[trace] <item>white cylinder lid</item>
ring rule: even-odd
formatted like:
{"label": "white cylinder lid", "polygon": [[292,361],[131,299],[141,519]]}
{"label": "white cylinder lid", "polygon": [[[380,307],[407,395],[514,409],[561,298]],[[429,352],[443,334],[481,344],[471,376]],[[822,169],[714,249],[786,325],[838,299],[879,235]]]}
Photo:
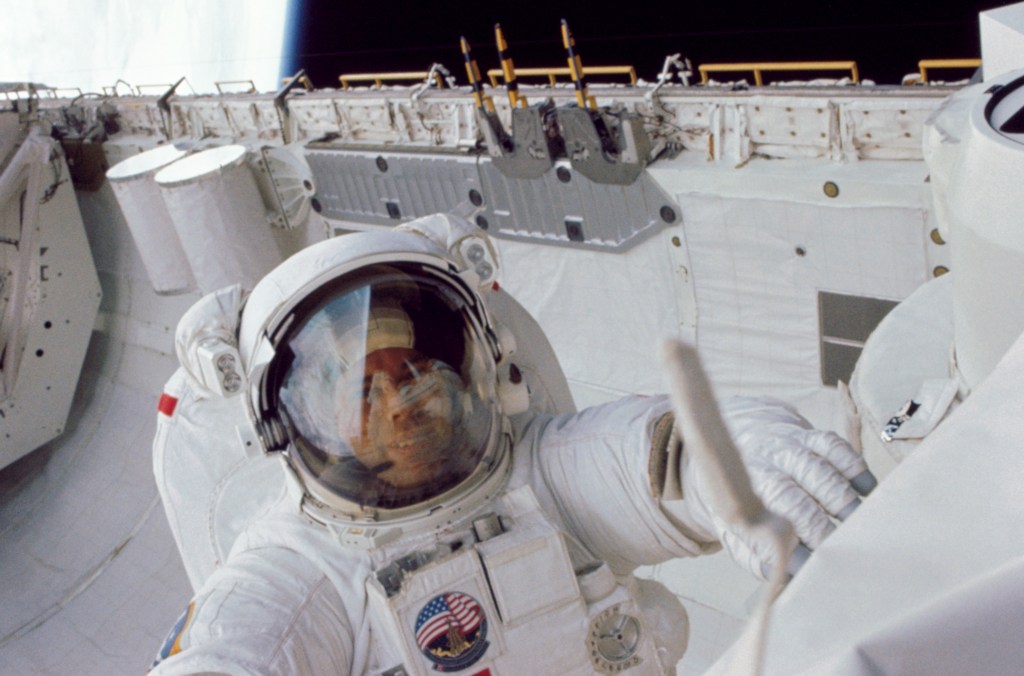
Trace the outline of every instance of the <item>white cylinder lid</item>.
{"label": "white cylinder lid", "polygon": [[174,162],[187,155],[188,151],[180,149],[172,144],[165,144],[125,159],[118,163],[107,171],[107,178],[112,181],[136,178],[160,169]]}
{"label": "white cylinder lid", "polygon": [[191,155],[160,171],[155,177],[155,181],[162,186],[170,186],[188,183],[232,165],[240,162],[248,152],[244,145],[226,145],[205,150]]}

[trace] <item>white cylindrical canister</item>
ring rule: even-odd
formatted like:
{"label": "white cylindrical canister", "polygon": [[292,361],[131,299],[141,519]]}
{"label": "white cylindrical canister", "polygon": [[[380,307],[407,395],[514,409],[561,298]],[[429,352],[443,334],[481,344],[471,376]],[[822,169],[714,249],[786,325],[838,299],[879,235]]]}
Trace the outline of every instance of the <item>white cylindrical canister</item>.
{"label": "white cylindrical canister", "polygon": [[245,161],[247,149],[240,145],[228,145],[209,149],[192,155],[160,171],[155,177],[168,211],[176,228],[200,290],[205,294],[236,282],[250,290],[260,278],[281,262],[282,256],[270,229],[263,202],[251,171]]}
{"label": "white cylindrical canister", "polygon": [[159,146],[123,160],[108,170],[107,177],[118,202],[152,285],[158,294],[180,293],[194,288],[195,284],[188,260],[180,242],[177,231],[165,206],[154,178],[157,172],[187,155],[187,151],[169,144]]}
{"label": "white cylindrical canister", "polygon": [[1024,192],[1019,188],[1024,171],[1024,99],[1024,71],[1017,71],[995,82],[979,96],[971,111],[968,131],[960,142],[961,149],[950,181],[947,199],[951,224],[951,265],[953,273],[954,335],[957,365],[967,384],[973,389],[989,374],[1024,329],[1024,227]]}

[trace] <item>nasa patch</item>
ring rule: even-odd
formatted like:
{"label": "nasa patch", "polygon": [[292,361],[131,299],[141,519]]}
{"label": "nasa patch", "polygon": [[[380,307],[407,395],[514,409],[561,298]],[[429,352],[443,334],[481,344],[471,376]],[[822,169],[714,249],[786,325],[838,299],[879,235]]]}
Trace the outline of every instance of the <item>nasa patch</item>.
{"label": "nasa patch", "polygon": [[420,650],[434,665],[434,669],[440,671],[456,671],[464,669],[477,662],[487,650],[487,620],[483,609],[473,596],[459,592],[447,592],[433,598],[422,608],[417,617],[415,627],[416,642]]}
{"label": "nasa patch", "polygon": [[154,668],[165,659],[173,655],[178,653],[182,650],[181,639],[184,632],[189,625],[194,615],[195,607],[195,601],[193,600],[175,623],[165,640],[156,657],[150,667],[150,669]]}

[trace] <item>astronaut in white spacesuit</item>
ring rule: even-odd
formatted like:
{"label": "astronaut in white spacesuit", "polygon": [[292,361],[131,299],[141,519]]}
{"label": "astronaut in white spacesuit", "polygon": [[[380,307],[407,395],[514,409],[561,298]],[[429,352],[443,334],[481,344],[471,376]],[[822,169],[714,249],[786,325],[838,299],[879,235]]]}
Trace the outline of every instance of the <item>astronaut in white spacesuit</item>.
{"label": "astronaut in white spacesuit", "polygon": [[[469,674],[528,673],[672,673],[686,646],[688,624],[681,603],[659,583],[632,577],[635,567],[716,550],[723,545],[758,577],[772,564],[769,551],[750,536],[734,530],[708,509],[703,486],[675,434],[667,398],[635,396],[575,413],[537,356],[529,354],[539,332],[494,281],[496,260],[485,235],[455,216],[436,216],[401,230],[347,235],[314,246],[292,257],[256,285],[241,314],[237,347],[245,378],[243,399],[253,425],[240,425],[241,447],[280,459],[286,488],[266,497],[259,513],[235,539],[228,559],[193,576],[199,590],[158,654],[153,673],[412,674],[462,670]],[[835,434],[816,431],[794,411],[770,399],[736,398],[721,406],[758,492],[768,507],[792,521],[803,544],[812,550],[860,500],[849,481],[867,470],[861,458]]]}

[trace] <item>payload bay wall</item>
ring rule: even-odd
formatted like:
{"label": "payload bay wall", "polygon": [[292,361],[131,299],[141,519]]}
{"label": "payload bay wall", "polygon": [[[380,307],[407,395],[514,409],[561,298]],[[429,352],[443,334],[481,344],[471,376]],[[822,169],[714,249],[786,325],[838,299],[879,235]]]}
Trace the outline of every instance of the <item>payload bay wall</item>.
{"label": "payload bay wall", "polygon": [[[329,233],[387,227],[433,212],[461,209],[496,238],[503,258],[503,284],[541,321],[559,355],[580,406],[628,393],[664,390],[654,345],[667,334],[696,341],[719,393],[770,393],[794,401],[816,424],[831,426],[837,381],[847,379],[865,338],[888,309],[925,281],[948,270],[948,254],[932,218],[930,186],[921,148],[924,121],[955,88],[824,86],[746,88],[590,86],[601,108],[630,116],[646,133],[650,148],[636,179],[625,185],[592,179],[569,157],[556,157],[539,177],[508,176],[489,153],[470,90],[403,87],[377,89],[293,91],[285,98],[266,93],[171,98],[161,107],[156,96],[81,100],[77,114],[87,126],[105,104],[116,108],[116,131],[102,144],[104,166],[169,140],[199,147],[238,142],[253,148],[288,146],[304,159],[312,186],[310,228]],[[547,102],[555,110],[575,105],[570,87],[521,87],[530,103]],[[66,124],[66,102],[43,100],[40,113],[57,125]],[[513,113],[496,91],[497,117],[510,130]],[[275,168],[263,165],[273,183]]]}

